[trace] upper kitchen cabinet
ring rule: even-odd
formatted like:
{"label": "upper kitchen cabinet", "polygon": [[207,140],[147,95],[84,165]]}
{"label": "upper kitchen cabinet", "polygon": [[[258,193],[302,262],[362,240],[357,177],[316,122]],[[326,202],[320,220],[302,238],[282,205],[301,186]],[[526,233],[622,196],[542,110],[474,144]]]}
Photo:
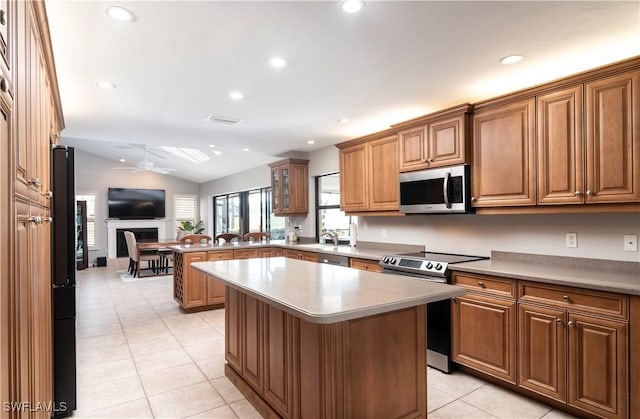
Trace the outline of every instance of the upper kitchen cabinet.
{"label": "upper kitchen cabinet", "polygon": [[480,109],[474,113],[473,122],[472,206],[477,207],[536,205],[535,146],[535,99],[531,98]]}
{"label": "upper kitchen cabinet", "polygon": [[296,159],[286,159],[269,165],[271,169],[272,209],[273,214],[277,216],[306,215],[308,212],[308,160]]}
{"label": "upper kitchen cabinet", "polygon": [[341,210],[350,213],[365,213],[371,215],[387,214],[398,211],[398,188],[397,137],[392,129],[336,145],[340,150],[340,184]]}
{"label": "upper kitchen cabinet", "polygon": [[586,180],[585,203],[639,202],[640,196],[640,70],[626,73],[605,78],[585,84],[586,100]]}
{"label": "upper kitchen cabinet", "polygon": [[398,131],[399,154],[399,171],[404,172],[467,163],[469,159],[468,137],[469,133],[469,115],[472,105],[466,104],[398,124],[392,127]]}

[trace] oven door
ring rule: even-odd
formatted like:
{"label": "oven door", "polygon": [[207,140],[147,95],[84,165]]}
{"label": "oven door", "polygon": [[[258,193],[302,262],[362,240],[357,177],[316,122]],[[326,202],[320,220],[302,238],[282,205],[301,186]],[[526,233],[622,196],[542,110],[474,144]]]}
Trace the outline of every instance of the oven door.
{"label": "oven door", "polygon": [[400,211],[408,214],[425,213],[463,213],[471,211],[469,196],[469,175],[470,169],[468,165],[431,169],[415,172],[403,173],[399,174],[399,191]]}

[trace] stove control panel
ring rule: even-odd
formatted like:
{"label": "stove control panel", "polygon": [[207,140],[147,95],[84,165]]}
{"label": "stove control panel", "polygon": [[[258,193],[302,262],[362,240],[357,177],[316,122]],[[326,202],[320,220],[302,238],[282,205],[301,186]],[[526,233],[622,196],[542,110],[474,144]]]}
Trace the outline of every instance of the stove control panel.
{"label": "stove control panel", "polygon": [[383,256],[380,261],[379,265],[386,268],[408,272],[418,273],[436,276],[445,276],[447,271],[448,264],[444,262],[435,262],[419,258],[404,256],[396,256],[393,255],[389,256]]}

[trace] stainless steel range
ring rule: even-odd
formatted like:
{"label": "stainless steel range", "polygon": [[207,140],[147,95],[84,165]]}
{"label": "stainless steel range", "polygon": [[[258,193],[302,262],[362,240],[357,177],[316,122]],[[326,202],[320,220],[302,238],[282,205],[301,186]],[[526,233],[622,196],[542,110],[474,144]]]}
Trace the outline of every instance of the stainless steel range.
{"label": "stainless steel range", "polygon": [[[449,267],[454,264],[479,260],[489,259],[485,257],[429,252],[416,252],[396,255],[384,255],[378,263],[383,269],[383,273],[389,273],[414,277],[419,279],[449,284],[451,275]],[[450,299],[427,304],[427,364],[448,374],[451,370],[451,318]]]}

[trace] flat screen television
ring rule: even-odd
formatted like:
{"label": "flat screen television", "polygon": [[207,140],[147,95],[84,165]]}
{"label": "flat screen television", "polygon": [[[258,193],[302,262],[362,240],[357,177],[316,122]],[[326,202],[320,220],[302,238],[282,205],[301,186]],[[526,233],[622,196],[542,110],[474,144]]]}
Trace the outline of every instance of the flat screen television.
{"label": "flat screen television", "polygon": [[113,188],[108,188],[108,206],[109,218],[128,219],[144,219],[165,218],[165,190],[149,189]]}

